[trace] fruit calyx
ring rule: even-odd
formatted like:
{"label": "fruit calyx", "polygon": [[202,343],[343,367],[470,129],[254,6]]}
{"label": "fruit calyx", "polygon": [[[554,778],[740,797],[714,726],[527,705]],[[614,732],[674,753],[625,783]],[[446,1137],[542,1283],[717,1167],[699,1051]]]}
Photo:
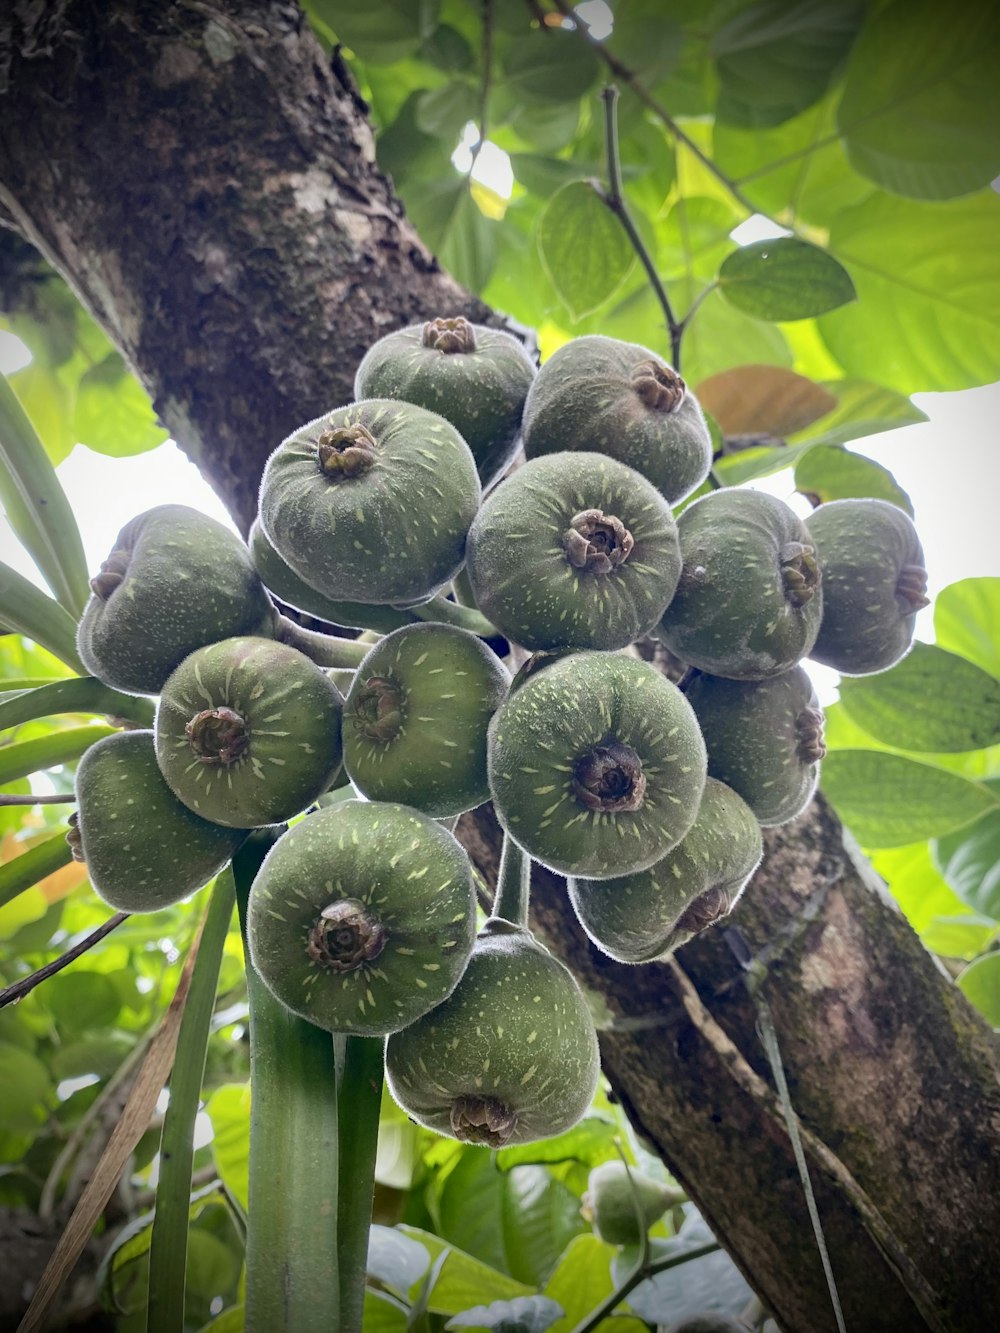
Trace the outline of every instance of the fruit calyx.
{"label": "fruit calyx", "polygon": [[85,862],[82,844],[82,838],[79,827],[79,813],[75,811],[69,816],[68,823],[69,827],[65,836],[74,861],[81,863]]}
{"label": "fruit calyx", "polygon": [[494,1149],[502,1148],[510,1141],[517,1127],[517,1113],[495,1098],[464,1094],[453,1102],[450,1111],[451,1130],[460,1141],[468,1143],[484,1144]]}
{"label": "fruit calyx", "polygon": [[824,715],[819,709],[807,707],[798,716],[795,723],[796,737],[796,752],[800,760],[805,764],[816,764],[827,754],[824,738]]}
{"label": "fruit calyx", "polygon": [[781,576],[787,600],[796,608],[800,608],[808,603],[813,597],[820,583],[820,570],[815,557],[816,553],[813,546],[799,542],[792,541],[785,544],[780,551]]}
{"label": "fruit calyx", "polygon": [[388,936],[380,921],[370,913],[359,900],[344,899],[330,904],[323,909],[308,935],[306,951],[310,959],[321,967],[336,973],[353,971],[377,958],[385,946]]}
{"label": "fruit calyx", "polygon": [[370,740],[391,741],[400,731],[402,724],[402,694],[393,681],[386,677],[373,676],[368,678],[358,693],[353,706],[354,726]]}
{"label": "fruit calyx", "polygon": [[600,509],[587,509],[574,516],[567,531],[563,534],[562,543],[570,562],[575,568],[595,573],[607,573],[627,560],[634,546],[634,537],[617,517],[604,514]]}
{"label": "fruit calyx", "polygon": [[103,601],[107,601],[111,594],[123,581],[130,559],[130,551],[123,548],[115,548],[101,565],[99,573],[90,580],[90,587],[94,594]]}
{"label": "fruit calyx", "polygon": [[452,318],[437,318],[424,324],[422,334],[422,346],[448,354],[476,352],[477,346],[473,327],[463,316]]}
{"label": "fruit calyx", "polygon": [[650,359],[641,362],[633,369],[630,381],[633,390],[648,408],[666,413],[676,411],[683,401],[686,393],[685,380],[672,368],[656,360]]}
{"label": "fruit calyx", "polygon": [[249,730],[242,716],[230,708],[222,706],[214,709],[205,710],[195,715],[185,726],[185,732],[198,759],[205,764],[232,764],[248,749],[250,741]]}
{"label": "fruit calyx", "polygon": [[378,459],[378,446],[374,437],[360,422],[353,425],[324,430],[317,439],[317,460],[321,472],[331,479],[356,477],[369,470]]}
{"label": "fruit calyx", "polygon": [[611,740],[577,760],[571,785],[572,792],[578,801],[590,810],[605,812],[632,812],[642,807],[646,786],[646,780],[639,757],[631,747]]}
{"label": "fruit calyx", "polygon": [[687,932],[698,934],[719,919],[727,915],[730,909],[729,897],[721,887],[714,887],[707,890],[690,903],[676,922],[674,928],[674,933]]}
{"label": "fruit calyx", "polygon": [[923,566],[916,564],[904,564],[901,568],[896,587],[896,594],[914,613],[931,603],[926,595],[927,587],[927,571]]}

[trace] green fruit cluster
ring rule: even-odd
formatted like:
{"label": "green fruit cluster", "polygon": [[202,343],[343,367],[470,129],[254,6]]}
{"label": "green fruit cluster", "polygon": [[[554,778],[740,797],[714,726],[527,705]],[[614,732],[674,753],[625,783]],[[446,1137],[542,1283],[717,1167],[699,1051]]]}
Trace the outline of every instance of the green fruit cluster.
{"label": "green fruit cluster", "polygon": [[[527,868],[533,860],[567,878],[569,898],[587,934],[610,958],[631,964],[660,960],[732,910],[762,857],[761,827],[795,818],[812,795],[823,750],[822,715],[801,662],[808,655],[854,673],[884,669],[906,652],[923,592],[922,553],[903,512],[875,499],[831,502],[804,522],[785,504],[759,492],[716,489],[672,514],[707,478],[711,440],[697,401],[678,374],[647,349],[595,335],[566,344],[537,373],[516,339],[457,316],[389,334],[370,349],[357,372],[356,399],[295,430],[269,458],[249,543],[184,506],[161,506],[131,521],[97,576],[79,631],[80,655],[95,676],[124,690],[160,694],[154,731],[119,734],[95,744],[78,767],[76,844],[99,894],[121,910],[152,911],[192,892],[224,865],[251,828],[280,831],[249,893],[248,942],[251,964],[284,1006],[329,1031],[386,1037],[386,1071],[392,1093],[415,1120],[465,1141],[497,1147],[558,1133],[585,1113],[599,1069],[595,1029],[576,979],[527,929]],[[473,868],[449,827],[457,815],[491,800],[505,834],[504,864],[523,870],[519,900],[507,884],[477,935]],[[678,686],[641,659],[631,645],[654,634],[689,668]],[[301,630],[276,604],[364,633],[367,645]],[[601,1234],[635,1223],[631,1191],[623,1224],[620,1179]],[[522,439],[527,460],[499,480]]]}

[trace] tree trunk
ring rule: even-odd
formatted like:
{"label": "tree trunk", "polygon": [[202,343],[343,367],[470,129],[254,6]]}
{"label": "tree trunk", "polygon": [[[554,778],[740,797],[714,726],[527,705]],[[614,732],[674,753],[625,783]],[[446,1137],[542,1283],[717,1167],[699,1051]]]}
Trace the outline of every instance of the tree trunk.
{"label": "tree trunk", "polygon": [[[366,346],[387,329],[441,313],[490,314],[442,272],[403,217],[391,187],[374,166],[371,133],[347,75],[319,49],[294,5],[282,3],[61,0],[44,7],[17,0],[0,20],[0,202],[14,223],[62,271],[135,368],[165,422],[247,529],[263,460],[291,428],[350,397],[353,373]],[[848,1326],[869,1333],[928,1328],[980,1333],[1000,1303],[1000,1275],[990,1243],[1000,1224],[1000,1091],[995,1038],[920,944],[865,864],[848,850],[835,814],[820,799],[794,824],[768,832],[766,860],[732,919],[746,939],[774,1019]],[[618,967],[591,947],[574,919],[559,877],[536,873],[535,924],[588,987],[605,1017],[601,1046],[607,1077],[636,1127],[683,1181],[752,1285],[788,1331],[833,1330],[835,1323],[793,1158],[732,934],[720,926],[681,950],[675,966]],[[462,833],[488,877],[494,872],[499,837],[491,814],[463,818]]]}

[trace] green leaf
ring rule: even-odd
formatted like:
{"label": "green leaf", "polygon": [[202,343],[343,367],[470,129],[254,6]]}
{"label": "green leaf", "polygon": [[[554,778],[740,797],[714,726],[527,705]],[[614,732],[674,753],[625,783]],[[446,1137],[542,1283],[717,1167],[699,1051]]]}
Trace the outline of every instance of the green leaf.
{"label": "green leaf", "polygon": [[635,256],[622,226],[588,182],[578,181],[565,185],[553,195],[539,220],[538,241],[542,261],[556,289],[575,320],[591,313],[608,301],[622,283],[632,267]]}
{"label": "green leaf", "polygon": [[932,0],[896,0],[871,10],[849,64],[837,118],[853,166],[880,185],[899,194],[930,199],[944,199],[967,194],[987,186],[1000,172],[1000,151],[995,130],[1000,119],[1000,81],[997,77],[997,58],[1000,51],[1000,9],[970,0],[951,8]]}
{"label": "green leaf", "polygon": [[72,450],[77,442],[73,424],[74,392],[67,384],[63,375],[38,362],[33,363],[10,376],[9,381],[25,413],[41,439],[47,455],[54,465],[60,463]]}
{"label": "green leaf", "polygon": [[364,1333],[406,1333],[410,1327],[407,1308],[401,1306],[386,1295],[368,1288],[365,1292],[364,1317]]}
{"label": "green leaf", "polygon": [[111,1028],[121,1009],[121,1001],[116,987],[103,973],[76,967],[53,976],[46,984],[46,998],[57,1024],[70,1037],[94,1030]]}
{"label": "green leaf", "polygon": [[944,878],[961,900],[982,915],[1000,922],[1000,813],[991,810],[970,826],[938,839],[932,846],[934,859]]}
{"label": "green leaf", "polygon": [[499,1150],[496,1157],[498,1167],[505,1172],[518,1165],[571,1162],[578,1162],[588,1168],[618,1157],[616,1142],[619,1135],[618,1127],[610,1121],[594,1115],[588,1115],[571,1129],[552,1137]]}
{"label": "green leaf", "polygon": [[73,857],[64,832],[60,832],[13,858],[0,864],[0,908],[9,903],[18,895],[55,871],[68,864]]}
{"label": "green leaf", "polygon": [[85,673],[76,648],[76,621],[65,608],[8,565],[0,563],[0,616],[15,632],[23,634],[51,652],[67,665],[81,674]]}
{"label": "green leaf", "polygon": [[564,159],[535,153],[520,152],[509,155],[514,178],[528,190],[547,198],[565,184],[590,176],[595,176],[599,169],[595,163],[586,164],[572,159]]}
{"label": "green leaf", "polygon": [[600,67],[597,56],[582,43],[575,33],[551,26],[522,37],[513,38],[507,45],[502,59],[503,81],[508,92],[519,98],[537,102],[568,102],[580,99],[597,79]]}
{"label": "green leaf", "polygon": [[917,203],[880,193],[832,218],[828,247],[849,269],[858,292],[858,302],[819,317],[819,329],[825,342],[847,374],[866,378],[877,365],[880,382],[907,395],[920,390],[952,390],[991,383],[1000,377],[1000,305],[995,298],[1000,282],[1000,248],[994,243],[1000,224],[1000,196],[990,191],[949,204]]}
{"label": "green leaf", "polygon": [[436,1235],[411,1226],[398,1228],[405,1234],[425,1246],[434,1262],[445,1249],[449,1251],[432,1289],[428,1308],[434,1313],[455,1315],[481,1301],[506,1300],[531,1294],[530,1288],[457,1249],[450,1247]]}
{"label": "green leaf", "polygon": [[434,33],[441,5],[430,0],[388,0],[373,6],[345,4],[340,0],[310,0],[310,7],[335,33],[338,38],[364,60],[379,64],[389,64],[406,59],[415,54],[422,43]]}
{"label": "green leaf", "polygon": [[441,23],[422,44],[418,53],[420,59],[446,72],[456,72],[466,70],[473,64],[475,57],[472,47],[466,37],[449,23]]}
{"label": "green leaf", "polygon": [[86,1038],[60,1047],[53,1056],[51,1062],[51,1073],[59,1080],[95,1075],[102,1080],[111,1076],[128,1056],[132,1048],[132,1042],[122,1034]]}
{"label": "green leaf", "polygon": [[427,135],[457,140],[466,122],[477,119],[479,99],[476,90],[463,80],[456,80],[423,93],[419,97],[416,116],[418,128]]}
{"label": "green leaf", "polygon": [[[689,382],[696,384],[713,374],[749,363],[778,365],[791,367],[792,357],[787,341],[777,326],[744,313],[725,300],[717,289],[710,293],[700,305],[684,331],[682,373]],[[686,292],[685,299],[688,309],[692,298],[702,287],[682,280],[675,285],[679,291]]]}
{"label": "green leaf", "polygon": [[[674,1327],[703,1313],[736,1317],[753,1293],[729,1256],[722,1249],[683,1262],[641,1283],[629,1296],[629,1305],[648,1323]],[[677,1256],[714,1240],[712,1232],[698,1213],[690,1212],[678,1234],[664,1241],[653,1239],[650,1247],[653,1258]],[[635,1252],[621,1251],[612,1262],[612,1274],[618,1282],[627,1276]]]}
{"label": "green leaf", "polygon": [[1000,634],[996,631],[1000,621],[1000,577],[979,577],[960,580],[944,588],[936,599],[934,610],[935,635],[939,646],[959,654],[982,667],[996,677],[1000,679]]}
{"label": "green leaf", "polygon": [[10,1043],[2,1042],[0,1046],[0,1085],[5,1090],[0,1102],[0,1129],[7,1132],[33,1134],[44,1120],[46,1104],[52,1099],[54,1091],[46,1066],[32,1054]]}
{"label": "green leaf", "polygon": [[741,218],[727,202],[711,196],[684,195],[675,202],[657,229],[659,268],[666,274],[697,274],[708,279],[714,279],[725,256],[735,248],[730,234]]}
{"label": "green leaf", "polygon": [[794,447],[780,445],[753,447],[726,454],[713,465],[713,469],[720,483],[726,486],[736,486],[780,471],[793,465],[804,452],[807,446]]}
{"label": "green leaf", "polygon": [[808,442],[825,445],[840,445],[884,431],[927,421],[927,415],[902,394],[864,380],[846,378],[824,381],[821,386],[836,398],[836,406],[821,421],[806,428],[794,436],[793,443]]}
{"label": "green leaf", "polygon": [[216,1168],[223,1183],[245,1210],[248,1206],[250,1101],[250,1087],[248,1083],[227,1083],[217,1088],[208,1099],[205,1109],[213,1128],[212,1153]]}
{"label": "green leaf", "polygon": [[813,104],[823,95],[834,72],[851,45],[858,28],[861,6],[825,0],[769,0],[743,9],[721,27],[711,40],[709,51],[716,61],[720,84],[717,113],[719,120],[752,127],[764,127],[781,123]]}
{"label": "green leaf", "polygon": [[467,1329],[488,1330],[492,1333],[544,1333],[564,1313],[561,1306],[546,1297],[535,1295],[507,1301],[494,1302],[488,1306],[478,1305],[451,1318],[445,1326],[447,1333],[452,1330]]}
{"label": "green leaf", "polygon": [[524,1165],[513,1169],[503,1176],[502,1211],[503,1245],[508,1267],[515,1278],[534,1285],[543,1283],[573,1237],[591,1230],[580,1215],[580,1200],[563,1182],[557,1179],[543,1166]]}
{"label": "green leaf", "polygon": [[[552,1333],[569,1333],[615,1289],[611,1274],[611,1261],[617,1250],[591,1234],[584,1234],[573,1239],[545,1287],[543,1295],[563,1306],[564,1316],[551,1326]],[[637,1321],[628,1317],[614,1320],[614,1333],[637,1333],[645,1327]]]}
{"label": "green leaf", "polygon": [[983,1015],[993,1027],[1000,1028],[1000,953],[992,952],[972,962],[957,978],[957,985],[966,997]]}
{"label": "green leaf", "polygon": [[469,1254],[494,1268],[507,1269],[501,1225],[501,1196],[503,1180],[492,1159],[492,1154],[483,1153],[473,1146],[462,1151],[455,1165],[446,1177],[438,1202],[437,1215],[437,1230],[442,1239],[459,1246]]}
{"label": "green leaf", "polygon": [[1000,742],[1000,681],[965,659],[935,646],[916,641],[908,655],[889,670],[870,677],[841,680],[840,699],[850,716],[874,737],[897,748],[923,752],[958,752],[980,749]]}
{"label": "green leaf", "polygon": [[669,16],[662,0],[630,0],[627,4],[618,6],[611,36],[605,41],[606,48],[627,68],[648,86],[651,82],[668,74],[678,63],[685,44],[685,35],[682,27]]}
{"label": "green leaf", "polygon": [[776,321],[792,321],[816,316],[853,300],[856,295],[850,276],[840,263],[824,250],[795,238],[780,238],[747,245],[731,253],[719,269],[719,286],[731,304],[758,318]]}
{"label": "green leaf", "polygon": [[62,729],[37,738],[11,745],[0,746],[0,786],[21,777],[78,759],[90,745],[108,735],[115,734],[115,728],[95,725],[83,727]]}
{"label": "green leaf", "polygon": [[[222,1311],[201,1328],[200,1333],[244,1333],[245,1325],[245,1311],[243,1305],[234,1305]],[[405,1322],[400,1327],[405,1329]]]}
{"label": "green leaf", "polygon": [[370,1227],[367,1266],[367,1272],[404,1295],[422,1279],[430,1264],[430,1256],[424,1246],[394,1228],[374,1224]]}
{"label": "green leaf", "polygon": [[99,453],[115,457],[133,456],[152,449],[167,440],[167,433],[158,423],[148,396],[133,375],[128,371],[117,352],[113,352],[82,376],[78,384],[73,422],[76,439]]}
{"label": "green leaf", "polygon": [[932,844],[926,840],[896,848],[870,852],[872,865],[885,882],[909,922],[921,938],[943,918],[955,918],[963,914],[965,905],[942,875],[931,854]]}
{"label": "green leaf", "polygon": [[875,461],[837,446],[816,445],[806,451],[799,459],[795,468],[795,487],[800,493],[815,497],[822,503],[837,499],[857,497],[870,497],[884,500],[895,505],[912,517],[913,509],[909,496],[899,485],[890,471]]}
{"label": "green leaf", "polygon": [[424,191],[419,203],[410,204],[411,217],[421,236],[436,254],[442,264],[457,281],[477,292],[485,286],[494,267],[496,256],[496,222],[485,217],[472,197],[467,179],[456,175],[450,179],[446,177]]}
{"label": "green leaf", "polygon": [[941,837],[966,824],[1000,803],[1000,796],[979,783],[972,782],[956,774],[889,752],[858,750],[835,750],[827,755],[821,766],[821,786],[862,845],[875,848],[899,846],[929,837]]}

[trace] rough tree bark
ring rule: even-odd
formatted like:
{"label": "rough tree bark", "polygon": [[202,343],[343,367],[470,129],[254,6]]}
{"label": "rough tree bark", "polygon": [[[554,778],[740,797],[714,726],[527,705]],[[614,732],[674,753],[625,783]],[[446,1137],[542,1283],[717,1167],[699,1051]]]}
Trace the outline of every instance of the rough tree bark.
{"label": "rough tree bark", "polygon": [[[59,0],[46,6],[15,0],[0,18],[0,207],[66,277],[136,369],[166,424],[247,528],[262,460],[291,427],[350,396],[353,371],[366,346],[389,328],[446,311],[484,319],[489,313],[442,272],[403,217],[390,185],[374,166],[371,132],[347,76],[318,48],[295,5],[264,0]],[[978,1333],[1000,1304],[1000,1274],[989,1243],[1000,1223],[1000,1063],[993,1036],[922,947],[866,867],[850,854],[835,815],[818,799],[799,821],[767,834],[767,858],[734,919],[767,969],[764,991],[772,1007],[795,1106],[812,1138],[807,1152],[849,1328],[877,1333],[924,1327]],[[740,966],[721,928],[681,950],[677,968],[615,966],[588,945],[568,908],[561,879],[536,874],[535,923],[591,990],[606,1016],[602,1048],[607,1076],[637,1128],[684,1182],[743,1271],[786,1329],[801,1333],[835,1327],[786,1131],[778,1113]],[[495,866],[498,831],[487,810],[462,820],[463,835],[488,875]]]}

